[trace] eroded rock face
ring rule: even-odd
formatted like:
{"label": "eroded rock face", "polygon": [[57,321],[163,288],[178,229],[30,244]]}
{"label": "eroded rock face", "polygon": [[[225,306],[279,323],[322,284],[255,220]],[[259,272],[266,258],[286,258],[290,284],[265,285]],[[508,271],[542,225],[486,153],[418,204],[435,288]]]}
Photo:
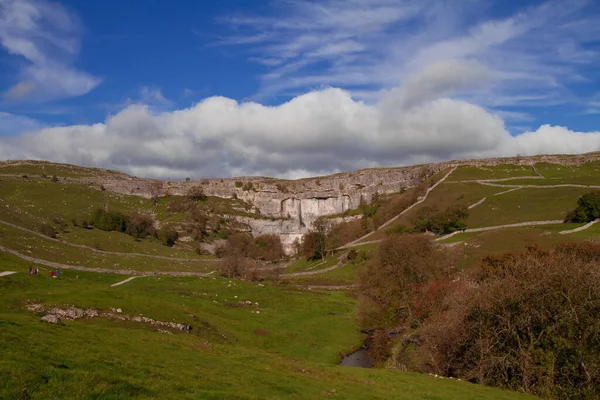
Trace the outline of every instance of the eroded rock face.
{"label": "eroded rock face", "polygon": [[[435,163],[422,166],[368,169],[352,172],[292,181],[261,177],[243,177],[223,179],[205,179],[188,182],[170,182],[138,178],[119,173],[97,169],[95,175],[77,180],[95,187],[121,194],[140,196],[148,198],[167,195],[187,195],[192,188],[199,187],[208,195],[226,198],[236,197],[252,203],[264,218],[238,218],[241,222],[245,222],[255,236],[263,234],[279,234],[287,252],[291,252],[293,241],[302,239],[317,218],[328,215],[341,214],[350,209],[357,209],[361,202],[370,202],[374,193],[386,194],[399,192],[403,189],[417,185],[436,173],[455,166],[468,165],[480,167],[493,166],[501,164],[530,165],[541,162],[569,165],[575,165],[600,159],[600,153],[590,153],[576,156],[552,155],[455,161]],[[19,163],[33,163],[30,161],[23,161]]]}
{"label": "eroded rock face", "polygon": [[313,227],[313,223],[321,216],[340,214],[359,207],[362,202],[370,202],[374,193],[393,193],[420,183],[437,172],[447,168],[448,164],[435,164],[431,166],[423,166],[383,169],[372,169],[340,174],[324,177],[290,181],[259,177],[253,178],[210,179],[188,182],[167,182],[129,177],[115,176],[99,182],[106,190],[117,193],[147,197],[170,195],[187,195],[192,188],[200,186],[206,195],[228,198],[236,197],[251,203],[263,218],[235,218],[248,226],[254,236],[265,234],[279,234],[285,251],[290,253],[296,240],[301,241],[304,235]]}

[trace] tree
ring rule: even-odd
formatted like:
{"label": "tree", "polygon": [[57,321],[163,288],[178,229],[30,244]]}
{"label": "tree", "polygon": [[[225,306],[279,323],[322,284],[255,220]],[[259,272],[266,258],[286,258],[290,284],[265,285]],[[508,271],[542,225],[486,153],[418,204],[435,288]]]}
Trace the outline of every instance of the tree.
{"label": "tree", "polygon": [[364,328],[382,328],[401,323],[409,323],[413,316],[416,305],[417,288],[444,275],[445,263],[449,261],[443,250],[437,248],[430,238],[420,235],[391,235],[379,245],[376,257],[360,271],[358,280],[360,297],[359,308],[359,319]]}
{"label": "tree", "polygon": [[208,197],[204,192],[202,188],[198,186],[196,186],[189,189],[188,194],[188,198],[193,201],[205,201],[209,198]]}
{"label": "tree", "polygon": [[578,199],[576,209],[568,213],[563,222],[570,222],[581,223],[590,222],[600,217],[600,192],[596,191],[594,192],[590,192],[583,195]]}
{"label": "tree", "polygon": [[171,228],[163,228],[158,231],[157,235],[159,240],[165,245],[171,247],[175,244],[179,237],[178,232],[175,230]]}
{"label": "tree", "polygon": [[451,207],[442,212],[438,211],[436,207],[425,207],[420,210],[414,222],[415,226],[415,231],[420,232],[429,231],[438,234],[448,234],[460,230],[466,229],[466,225],[464,221],[469,215],[467,208],[463,206],[464,207]]}

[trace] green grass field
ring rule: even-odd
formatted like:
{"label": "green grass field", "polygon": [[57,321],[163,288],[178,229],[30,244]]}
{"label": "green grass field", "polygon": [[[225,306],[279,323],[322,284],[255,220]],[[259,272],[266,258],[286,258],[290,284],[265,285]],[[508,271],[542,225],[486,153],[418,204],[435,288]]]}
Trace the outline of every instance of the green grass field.
{"label": "green grass field", "polygon": [[[128,399],[132,398],[223,399],[279,399],[284,398],[315,399],[331,396],[347,399],[523,399],[531,397],[476,385],[412,373],[380,369],[365,369],[337,366],[340,356],[359,345],[363,337],[354,324],[354,299],[345,293],[336,291],[319,292],[269,284],[262,287],[254,283],[223,279],[156,277],[142,277],[113,289],[109,285],[123,278],[108,274],[78,273],[79,279],[66,270],[59,280],[50,278],[44,270],[39,277],[24,273],[28,264],[0,252],[0,270],[19,270],[18,274],[0,277],[0,398]],[[39,322],[39,316],[23,307],[26,300],[48,305],[72,305],[106,310],[117,306],[130,315],[143,315],[159,320],[187,323],[193,326],[191,333],[163,333],[148,325],[109,319],[66,320],[64,327]],[[260,304],[252,309],[237,306],[237,300],[249,300]]]}
{"label": "green grass field", "polygon": [[[331,397],[346,399],[518,399],[531,397],[462,382],[395,370],[338,367],[341,356],[359,347],[365,337],[356,324],[356,294],[352,288],[361,269],[377,254],[377,243],[356,246],[357,258],[336,269],[318,274],[282,278],[279,283],[268,281],[262,283],[214,277],[143,276],[117,287],[109,287],[128,276],[64,270],[61,279],[50,279],[48,267],[40,266],[41,276],[30,276],[26,273],[29,263],[0,251],[0,270],[20,271],[13,275],[0,277],[0,398],[46,399],[51,398],[97,399],[161,398],[242,399],[312,399]],[[91,186],[63,179],[95,175],[101,171],[61,165],[35,163],[22,166],[0,165],[0,177],[0,219],[37,231],[42,223],[63,219],[67,229],[58,232],[58,240],[90,247],[81,249],[0,223],[0,245],[32,257],[60,263],[112,270],[199,272],[215,272],[219,264],[191,251],[192,245],[171,248],[150,237],[139,241],[124,234],[72,226],[71,219],[85,217],[108,202],[110,211],[151,214],[164,225],[183,223],[186,214],[168,210],[169,197],[162,198],[156,206],[148,199],[112,194]],[[417,213],[425,207],[445,208],[471,205],[486,197],[484,202],[470,210],[467,226],[472,228],[542,220],[561,220],[589,188],[525,188],[495,196],[509,188],[487,186],[464,180],[515,178],[535,175],[530,166],[501,165],[494,167],[460,167],[429,194],[428,198],[386,229],[371,235],[366,241],[382,239],[401,224],[410,227]],[[458,269],[475,267],[483,255],[523,249],[530,243],[548,248],[566,240],[578,241],[600,237],[600,223],[576,234],[560,235],[560,231],[582,226],[573,223],[460,233],[440,243],[456,243]],[[126,314],[191,324],[192,333],[164,333],[149,325],[105,318],[66,321],[63,327],[40,322],[40,316],[25,309],[28,300],[46,305],[90,307],[102,310],[121,307]],[[521,182],[525,185],[550,185],[566,183],[599,184],[600,162],[570,167],[542,163],[535,165],[545,179],[508,180],[500,183]],[[226,218],[231,215],[264,218],[239,200],[210,197],[201,204],[211,217]],[[321,270],[336,265],[342,252],[336,252],[323,262],[298,259],[282,270],[281,274]],[[344,290],[309,290],[306,286],[345,286]],[[186,260],[161,259],[124,253],[131,253],[182,258]],[[61,177],[58,183],[38,176],[42,173]],[[433,183],[448,172],[443,171],[430,178]],[[254,303],[250,308],[237,303],[246,299]],[[106,254],[93,249],[122,253]]]}
{"label": "green grass field", "polygon": [[85,249],[77,248],[53,241],[43,237],[0,224],[0,245],[13,249],[23,254],[45,260],[64,264],[95,268],[102,268],[111,270],[124,269],[146,272],[161,271],[209,272],[217,269],[217,263],[207,261],[199,257],[188,261],[182,260],[157,259],[148,257],[126,254],[107,254]]}
{"label": "green grass field", "polygon": [[460,166],[448,177],[448,181],[480,180],[487,179],[497,179],[528,176],[536,176],[533,170],[530,166],[520,165],[515,165],[503,164],[503,165],[479,167],[471,166]]}
{"label": "green grass field", "polygon": [[499,225],[531,221],[554,220],[562,220],[568,212],[575,208],[578,198],[589,190],[582,188],[568,188],[561,187],[544,189],[525,188],[497,196],[488,197],[485,202],[469,211],[470,217],[466,220],[469,228]]}

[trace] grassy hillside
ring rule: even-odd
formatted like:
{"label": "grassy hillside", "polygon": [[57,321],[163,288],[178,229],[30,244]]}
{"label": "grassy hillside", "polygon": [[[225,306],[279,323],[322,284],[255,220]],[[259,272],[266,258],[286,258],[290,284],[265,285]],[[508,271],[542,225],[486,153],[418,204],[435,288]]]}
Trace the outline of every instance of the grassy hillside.
{"label": "grassy hillside", "polygon": [[[325,260],[294,259],[285,264],[278,281],[260,283],[215,277],[218,264],[212,256],[199,256],[190,243],[168,247],[152,236],[138,240],[123,233],[89,229],[73,222],[108,204],[109,211],[150,215],[162,226],[182,224],[190,219],[178,197],[164,197],[157,202],[139,197],[113,194],[69,178],[98,176],[101,171],[55,164],[0,165],[0,245],[29,257],[71,265],[117,271],[214,273],[209,277],[142,276],[115,288],[110,286],[128,277],[123,275],[64,270],[60,280],[49,278],[49,268],[41,265],[41,276],[29,276],[26,272],[29,263],[0,251],[0,271],[19,271],[0,280],[0,398],[204,398],[208,399],[317,398],[332,396],[347,399],[517,399],[525,396],[461,382],[394,370],[337,367],[341,355],[359,347],[364,338],[356,322],[356,294],[353,288],[360,270],[376,255],[378,242],[402,226],[410,228],[423,208],[470,207],[466,231],[438,241],[457,249],[459,270],[474,267],[484,255],[526,248],[531,243],[547,248],[561,242],[594,239],[600,234],[600,223],[584,231],[565,235],[559,233],[582,224],[554,224],[471,232],[467,229],[534,221],[561,220],[591,188],[555,186],[563,184],[600,185],[599,162],[570,167],[538,163],[534,167],[518,165],[487,167],[460,166],[424,198],[425,191],[451,170],[442,171],[421,185],[396,194],[383,195],[379,208],[364,207],[349,214],[373,211],[371,216],[353,222],[361,236],[417,203],[388,226],[373,233],[357,246],[328,254]],[[48,306],[71,305],[101,309],[121,308],[126,314],[191,324],[192,333],[161,332],[151,325],[106,318],[65,321],[64,327],[39,322],[40,316],[24,307],[30,301]],[[217,224],[225,224],[229,215],[263,218],[241,200],[210,197],[196,205]],[[39,229],[43,223],[56,227],[56,240],[43,235]],[[250,299],[252,307],[238,304]],[[350,254],[349,262],[339,261]]]}
{"label": "grassy hillside", "polygon": [[[61,279],[51,279],[44,269],[39,277],[23,273],[28,264],[7,255],[0,255],[0,271],[6,269],[22,271],[17,274],[0,278],[0,324],[2,331],[0,338],[0,398],[96,398],[101,399],[164,398],[243,399],[286,398],[316,399],[331,396],[347,399],[518,399],[526,396],[462,382],[399,371],[362,369],[336,366],[341,354],[356,347],[363,338],[353,322],[354,299],[341,292],[319,292],[222,279],[142,277],[115,288],[108,286],[123,278],[108,274],[79,273],[79,278],[65,270]],[[41,323],[37,314],[25,309],[24,304],[29,300],[48,305],[71,305],[101,309],[121,308],[124,313],[147,316],[159,320],[187,323],[193,326],[191,333],[163,333],[148,325],[102,318],[68,321],[62,326]],[[249,308],[237,306],[238,299],[258,302],[258,306]]]}

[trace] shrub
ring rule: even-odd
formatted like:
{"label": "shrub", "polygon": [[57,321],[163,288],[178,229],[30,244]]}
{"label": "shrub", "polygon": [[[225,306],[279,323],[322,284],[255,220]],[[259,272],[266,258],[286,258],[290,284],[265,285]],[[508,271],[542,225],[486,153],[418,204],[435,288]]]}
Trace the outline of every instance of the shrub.
{"label": "shrub", "polygon": [[252,182],[247,182],[242,186],[242,190],[247,191],[249,191],[254,190],[254,186]]}
{"label": "shrub", "polygon": [[197,202],[198,201],[206,201],[209,197],[206,195],[201,187],[196,186],[196,187],[191,188],[188,192],[188,198],[193,201]]}
{"label": "shrub", "polygon": [[418,288],[427,283],[438,279],[446,273],[446,264],[449,260],[444,250],[438,249],[430,239],[421,235],[391,235],[380,244],[376,257],[360,270],[358,279],[360,298],[358,314],[361,325],[366,328],[388,327],[404,323],[412,324],[415,312],[415,302]]}
{"label": "shrub", "polygon": [[276,186],[276,187],[280,192],[285,193],[289,193],[289,188],[285,185],[281,183],[277,183]]}
{"label": "shrub", "polygon": [[600,217],[600,192],[596,191],[594,192],[590,192],[583,195],[578,199],[576,209],[568,213],[563,222],[568,222],[581,223],[590,222]]}
{"label": "shrub", "polygon": [[251,257],[257,259],[268,261],[274,261],[282,259],[284,256],[283,247],[279,235],[272,234],[270,235],[261,235],[254,238],[254,245],[252,249]]}
{"label": "shrub", "polygon": [[163,228],[158,231],[157,235],[159,240],[165,245],[171,247],[175,244],[178,239],[179,236],[177,231],[171,228]]}
{"label": "shrub", "polygon": [[235,181],[235,187],[240,188],[242,188],[244,185],[244,183],[240,181]]}
{"label": "shrub", "polygon": [[320,258],[324,259],[326,255],[326,235],[324,232],[310,231],[304,237],[302,243],[302,248],[301,252],[307,259],[311,260]]}
{"label": "shrub", "polygon": [[378,330],[372,335],[371,342],[369,352],[370,355],[376,363],[381,363],[388,359],[391,354],[391,348],[392,343],[390,335],[386,331],[382,330]]}
{"label": "shrub", "polygon": [[420,232],[429,231],[438,234],[448,234],[460,230],[466,229],[466,225],[464,221],[469,215],[468,211],[466,207],[457,207],[449,208],[442,212],[438,211],[435,207],[423,207],[419,212],[414,222],[415,226],[415,231]]}
{"label": "shrub", "polygon": [[95,227],[102,230],[108,231],[112,231],[125,232],[126,222],[125,216],[119,213],[113,213],[107,212],[101,209],[97,209],[92,213],[91,218],[91,224]]}
{"label": "shrub", "polygon": [[43,223],[40,227],[40,231],[42,234],[51,238],[56,238],[56,232],[54,226],[51,226],[53,225],[47,223]]}
{"label": "shrub", "polygon": [[59,181],[58,177],[55,175],[53,175],[51,179],[52,182],[56,182],[55,183]]}
{"label": "shrub", "polygon": [[144,238],[149,235],[155,235],[156,231],[154,227],[153,220],[152,218],[139,214],[134,214],[129,216],[126,221],[125,233],[135,238]]}
{"label": "shrub", "polygon": [[597,265],[600,254],[600,244],[563,244],[548,252],[532,246],[524,252],[515,252],[485,257],[479,270],[470,274],[468,281],[457,281],[444,295],[438,312],[426,320],[420,332],[426,361],[423,365],[429,371],[496,386],[500,386],[549,398],[597,398],[600,394],[600,328],[600,276]]}

